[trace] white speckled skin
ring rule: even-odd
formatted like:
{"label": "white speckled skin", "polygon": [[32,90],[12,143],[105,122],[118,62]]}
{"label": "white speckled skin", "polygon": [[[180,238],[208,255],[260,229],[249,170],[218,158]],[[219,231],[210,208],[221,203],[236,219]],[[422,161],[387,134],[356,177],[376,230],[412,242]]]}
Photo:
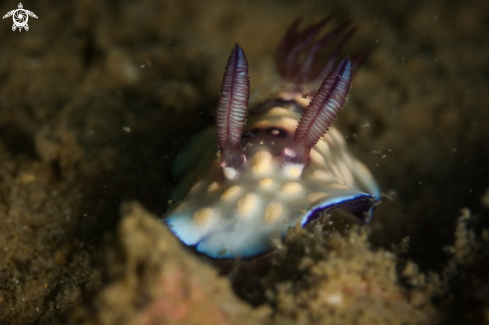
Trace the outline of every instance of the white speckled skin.
{"label": "white speckled skin", "polygon": [[330,128],[324,136],[311,151],[309,163],[305,166],[285,164],[280,153],[292,140],[302,111],[307,106],[308,100],[282,93],[277,100],[267,102],[260,107],[251,112],[241,144],[247,159],[244,171],[236,178],[224,177],[216,144],[214,127],[204,130],[175,161],[174,173],[183,177],[172,198],[179,199],[163,217],[167,225],[186,245],[195,246],[198,251],[214,258],[252,257],[271,250],[271,237],[285,234],[286,229],[300,221],[303,226],[317,216],[317,212],[342,208],[344,215],[349,215],[359,223],[365,223],[370,220],[373,202],[379,199],[380,191],[369,170],[350,153],[342,136],[336,128]]}

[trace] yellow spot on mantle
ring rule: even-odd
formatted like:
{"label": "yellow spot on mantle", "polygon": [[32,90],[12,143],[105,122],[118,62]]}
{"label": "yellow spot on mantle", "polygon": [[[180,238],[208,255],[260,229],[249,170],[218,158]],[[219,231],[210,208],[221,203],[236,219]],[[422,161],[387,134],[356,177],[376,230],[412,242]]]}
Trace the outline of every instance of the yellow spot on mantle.
{"label": "yellow spot on mantle", "polygon": [[299,183],[293,182],[289,182],[285,184],[284,184],[281,190],[282,192],[282,193],[290,195],[292,194],[296,194],[298,192],[302,189],[302,187]]}
{"label": "yellow spot on mantle", "polygon": [[239,193],[240,189],[240,187],[235,185],[231,187],[221,194],[221,199],[226,200],[232,199],[234,197]]}
{"label": "yellow spot on mantle", "polygon": [[264,216],[265,221],[270,222],[277,220],[282,214],[284,209],[282,204],[277,202],[273,202],[267,206]]}
{"label": "yellow spot on mantle", "polygon": [[278,122],[279,126],[282,126],[283,128],[290,129],[294,129],[297,127],[298,123],[298,121],[289,117],[282,117]]}
{"label": "yellow spot on mantle", "polygon": [[284,168],[284,173],[289,177],[293,178],[297,178],[301,176],[304,165],[286,165]]}
{"label": "yellow spot on mantle", "polygon": [[270,169],[272,161],[272,156],[269,152],[265,151],[260,151],[255,154],[252,159],[252,171],[255,173],[266,173]]}
{"label": "yellow spot on mantle", "polygon": [[240,215],[243,216],[249,215],[254,209],[257,205],[258,201],[258,196],[252,193],[248,193],[239,200],[237,204],[237,210]]}
{"label": "yellow spot on mantle", "polygon": [[212,192],[216,190],[217,190],[217,189],[219,186],[217,182],[214,182],[207,187],[207,192]]}
{"label": "yellow spot on mantle", "polygon": [[211,219],[213,215],[213,209],[211,208],[202,208],[195,212],[192,218],[194,222],[198,225],[203,225],[208,223]]}
{"label": "yellow spot on mantle", "polygon": [[268,188],[272,186],[274,182],[273,181],[271,178],[264,178],[259,181],[259,185],[264,188]]}

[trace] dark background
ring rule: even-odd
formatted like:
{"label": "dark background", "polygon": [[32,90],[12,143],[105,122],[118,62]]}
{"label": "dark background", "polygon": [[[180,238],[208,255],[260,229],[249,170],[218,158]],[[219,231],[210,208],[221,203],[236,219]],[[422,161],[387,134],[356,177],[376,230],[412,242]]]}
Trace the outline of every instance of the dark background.
{"label": "dark background", "polygon": [[[351,19],[359,29],[344,54],[368,47],[372,52],[354,79],[349,99],[336,124],[347,138],[353,151],[371,169],[384,192],[394,191],[398,195],[395,201],[384,200],[377,210],[370,239],[375,247],[389,248],[409,235],[410,243],[406,257],[417,263],[422,271],[441,272],[450,256],[443,247],[453,244],[456,220],[465,206],[474,213],[470,223],[477,235],[487,223],[487,197],[485,209],[481,200],[489,185],[488,109],[489,97],[489,3],[485,1],[242,1],[100,1],[78,0],[74,1],[23,1],[24,8],[33,11],[40,19],[29,18],[30,31],[12,32],[12,18],[0,20],[0,324],[48,324],[60,322],[67,310],[80,304],[103,284],[98,257],[118,221],[120,203],[135,199],[158,216],[168,207],[169,192],[174,185],[170,164],[188,138],[212,123],[225,62],[236,41],[242,46],[248,56],[252,91],[277,81],[273,60],[274,51],[288,26],[299,15],[303,17],[303,26],[333,13],[337,24]],[[475,302],[461,294],[461,306],[452,321],[461,321],[465,312],[488,313],[488,294]],[[0,1],[1,15],[19,6],[15,1]],[[453,287],[454,292],[464,287],[462,278]]]}

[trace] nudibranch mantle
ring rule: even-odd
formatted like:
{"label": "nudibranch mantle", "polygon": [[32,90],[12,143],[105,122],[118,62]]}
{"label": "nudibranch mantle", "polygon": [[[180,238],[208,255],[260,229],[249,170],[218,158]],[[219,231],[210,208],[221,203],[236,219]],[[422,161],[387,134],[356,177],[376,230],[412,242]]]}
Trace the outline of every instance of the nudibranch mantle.
{"label": "nudibranch mantle", "polygon": [[213,258],[249,258],[269,251],[272,247],[272,237],[283,236],[288,228],[299,222],[303,227],[326,211],[334,210],[361,223],[368,223],[372,216],[374,203],[380,198],[380,191],[369,170],[351,154],[344,139],[336,128],[330,126],[346,100],[351,85],[352,65],[348,56],[326,78],[314,97],[310,100],[302,98],[300,93],[284,92],[258,106],[250,112],[249,120],[245,120],[249,94],[248,68],[246,57],[240,47],[236,44],[226,68],[216,120],[219,151],[215,148],[216,134],[214,127],[207,129],[192,141],[175,162],[174,173],[183,178],[174,192],[174,197],[179,199],[164,216],[163,220],[183,243]]}

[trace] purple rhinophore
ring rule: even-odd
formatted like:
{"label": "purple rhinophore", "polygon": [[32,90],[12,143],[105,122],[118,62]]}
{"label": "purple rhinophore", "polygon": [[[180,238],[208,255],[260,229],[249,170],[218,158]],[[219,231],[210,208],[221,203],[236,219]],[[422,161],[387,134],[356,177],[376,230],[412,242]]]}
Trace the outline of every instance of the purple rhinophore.
{"label": "purple rhinophore", "polygon": [[352,71],[350,58],[347,56],[328,76],[324,81],[306,109],[300,120],[294,136],[295,144],[292,149],[296,152],[296,161],[306,165],[311,148],[315,146],[319,140],[327,131],[341,110],[351,87]]}
{"label": "purple rhinophore", "polygon": [[242,149],[240,145],[241,138],[246,120],[247,110],[250,91],[250,84],[248,74],[248,64],[246,56],[241,47],[236,43],[229,58],[226,66],[221,88],[221,94],[217,110],[216,123],[216,129],[218,144],[221,151],[221,155],[222,167],[230,167],[236,169],[242,169],[245,157]]}

